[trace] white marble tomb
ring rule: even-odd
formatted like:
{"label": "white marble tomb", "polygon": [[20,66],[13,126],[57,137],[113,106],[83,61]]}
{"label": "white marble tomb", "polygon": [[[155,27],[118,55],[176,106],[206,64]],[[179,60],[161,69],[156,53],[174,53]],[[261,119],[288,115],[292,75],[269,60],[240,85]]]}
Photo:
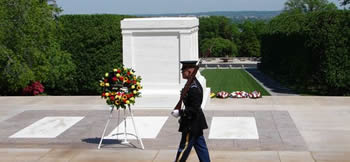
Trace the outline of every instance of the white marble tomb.
{"label": "white marble tomb", "polygon": [[[180,91],[186,82],[181,75],[181,66],[180,61],[187,60],[198,60],[198,32],[199,20],[194,17],[165,17],[163,18],[129,18],[121,21],[121,25],[123,40],[123,64],[127,67],[131,67],[136,71],[136,75],[140,75],[143,79],[142,84],[144,88],[142,91],[142,98],[137,98],[134,107],[158,107],[173,108],[179,99]],[[210,89],[206,87],[206,79],[198,72],[197,77],[203,86],[204,94],[202,107],[204,108],[210,93]]]}

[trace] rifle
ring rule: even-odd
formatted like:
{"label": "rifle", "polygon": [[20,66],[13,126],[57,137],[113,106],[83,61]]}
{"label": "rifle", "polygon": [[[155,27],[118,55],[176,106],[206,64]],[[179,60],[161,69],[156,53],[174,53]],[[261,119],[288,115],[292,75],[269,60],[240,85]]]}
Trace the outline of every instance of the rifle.
{"label": "rifle", "polygon": [[198,63],[193,72],[187,81],[181,93],[181,95],[179,100],[174,109],[175,110],[180,110],[182,105],[183,100],[189,89],[191,84],[195,78],[196,75],[198,70],[199,70],[199,62],[201,61],[198,61]]}

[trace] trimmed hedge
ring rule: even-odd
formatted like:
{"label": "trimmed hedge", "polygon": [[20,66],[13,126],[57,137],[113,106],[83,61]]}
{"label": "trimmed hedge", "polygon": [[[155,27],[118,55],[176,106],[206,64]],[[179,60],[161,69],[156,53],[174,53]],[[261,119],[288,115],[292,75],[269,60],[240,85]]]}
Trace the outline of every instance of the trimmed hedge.
{"label": "trimmed hedge", "polygon": [[63,49],[72,54],[73,61],[77,68],[74,77],[75,82],[70,86],[71,90],[71,94],[89,95],[90,94],[98,94],[100,90],[98,80],[108,71],[122,63],[122,39],[120,25],[120,21],[127,16],[117,15],[64,15],[59,17],[59,21],[63,28],[61,35],[61,45]]}
{"label": "trimmed hedge", "polygon": [[282,14],[271,21],[269,24],[268,32],[262,37],[262,61],[261,66],[262,70],[268,73],[302,93],[325,95],[350,95],[350,15],[350,11],[342,10],[330,11],[314,12],[307,14]]}

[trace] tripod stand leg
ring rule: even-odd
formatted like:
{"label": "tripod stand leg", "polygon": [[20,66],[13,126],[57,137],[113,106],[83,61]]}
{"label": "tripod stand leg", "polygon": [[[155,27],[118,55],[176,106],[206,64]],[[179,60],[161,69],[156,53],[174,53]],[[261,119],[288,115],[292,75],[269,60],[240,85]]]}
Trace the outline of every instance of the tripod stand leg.
{"label": "tripod stand leg", "polygon": [[99,143],[98,149],[102,148],[101,147],[102,141],[103,141],[106,130],[112,117],[113,113],[114,105],[111,109],[109,118],[106,124],[103,132]]}
{"label": "tripod stand leg", "polygon": [[134,120],[132,111],[131,110],[130,106],[128,106],[130,114],[131,114],[131,117],[132,121],[136,136],[138,140],[138,141],[141,145],[142,149],[144,149],[144,146],[142,140],[139,136],[137,130]]}
{"label": "tripod stand leg", "polygon": [[120,117],[120,110],[118,110],[118,118],[117,116],[118,120],[117,118],[118,125],[117,130],[117,141],[119,139],[119,135],[118,137],[119,131]]}
{"label": "tripod stand leg", "polygon": [[125,109],[123,110],[124,112],[124,141],[123,139],[122,144],[129,144],[129,142],[127,140],[127,129],[126,131],[127,127],[127,117]]}

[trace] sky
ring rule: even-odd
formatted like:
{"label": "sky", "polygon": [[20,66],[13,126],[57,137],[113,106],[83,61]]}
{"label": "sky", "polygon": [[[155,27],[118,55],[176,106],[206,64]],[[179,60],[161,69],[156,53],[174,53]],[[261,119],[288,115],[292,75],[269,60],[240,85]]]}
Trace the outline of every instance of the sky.
{"label": "sky", "polygon": [[[154,14],[177,13],[193,13],[198,12],[221,11],[273,11],[282,10],[286,0],[56,0],[57,5],[63,9],[63,14],[102,14],[106,13],[111,14],[125,14],[129,15],[136,14]],[[329,0],[329,2],[332,2],[339,6],[339,0]]]}

